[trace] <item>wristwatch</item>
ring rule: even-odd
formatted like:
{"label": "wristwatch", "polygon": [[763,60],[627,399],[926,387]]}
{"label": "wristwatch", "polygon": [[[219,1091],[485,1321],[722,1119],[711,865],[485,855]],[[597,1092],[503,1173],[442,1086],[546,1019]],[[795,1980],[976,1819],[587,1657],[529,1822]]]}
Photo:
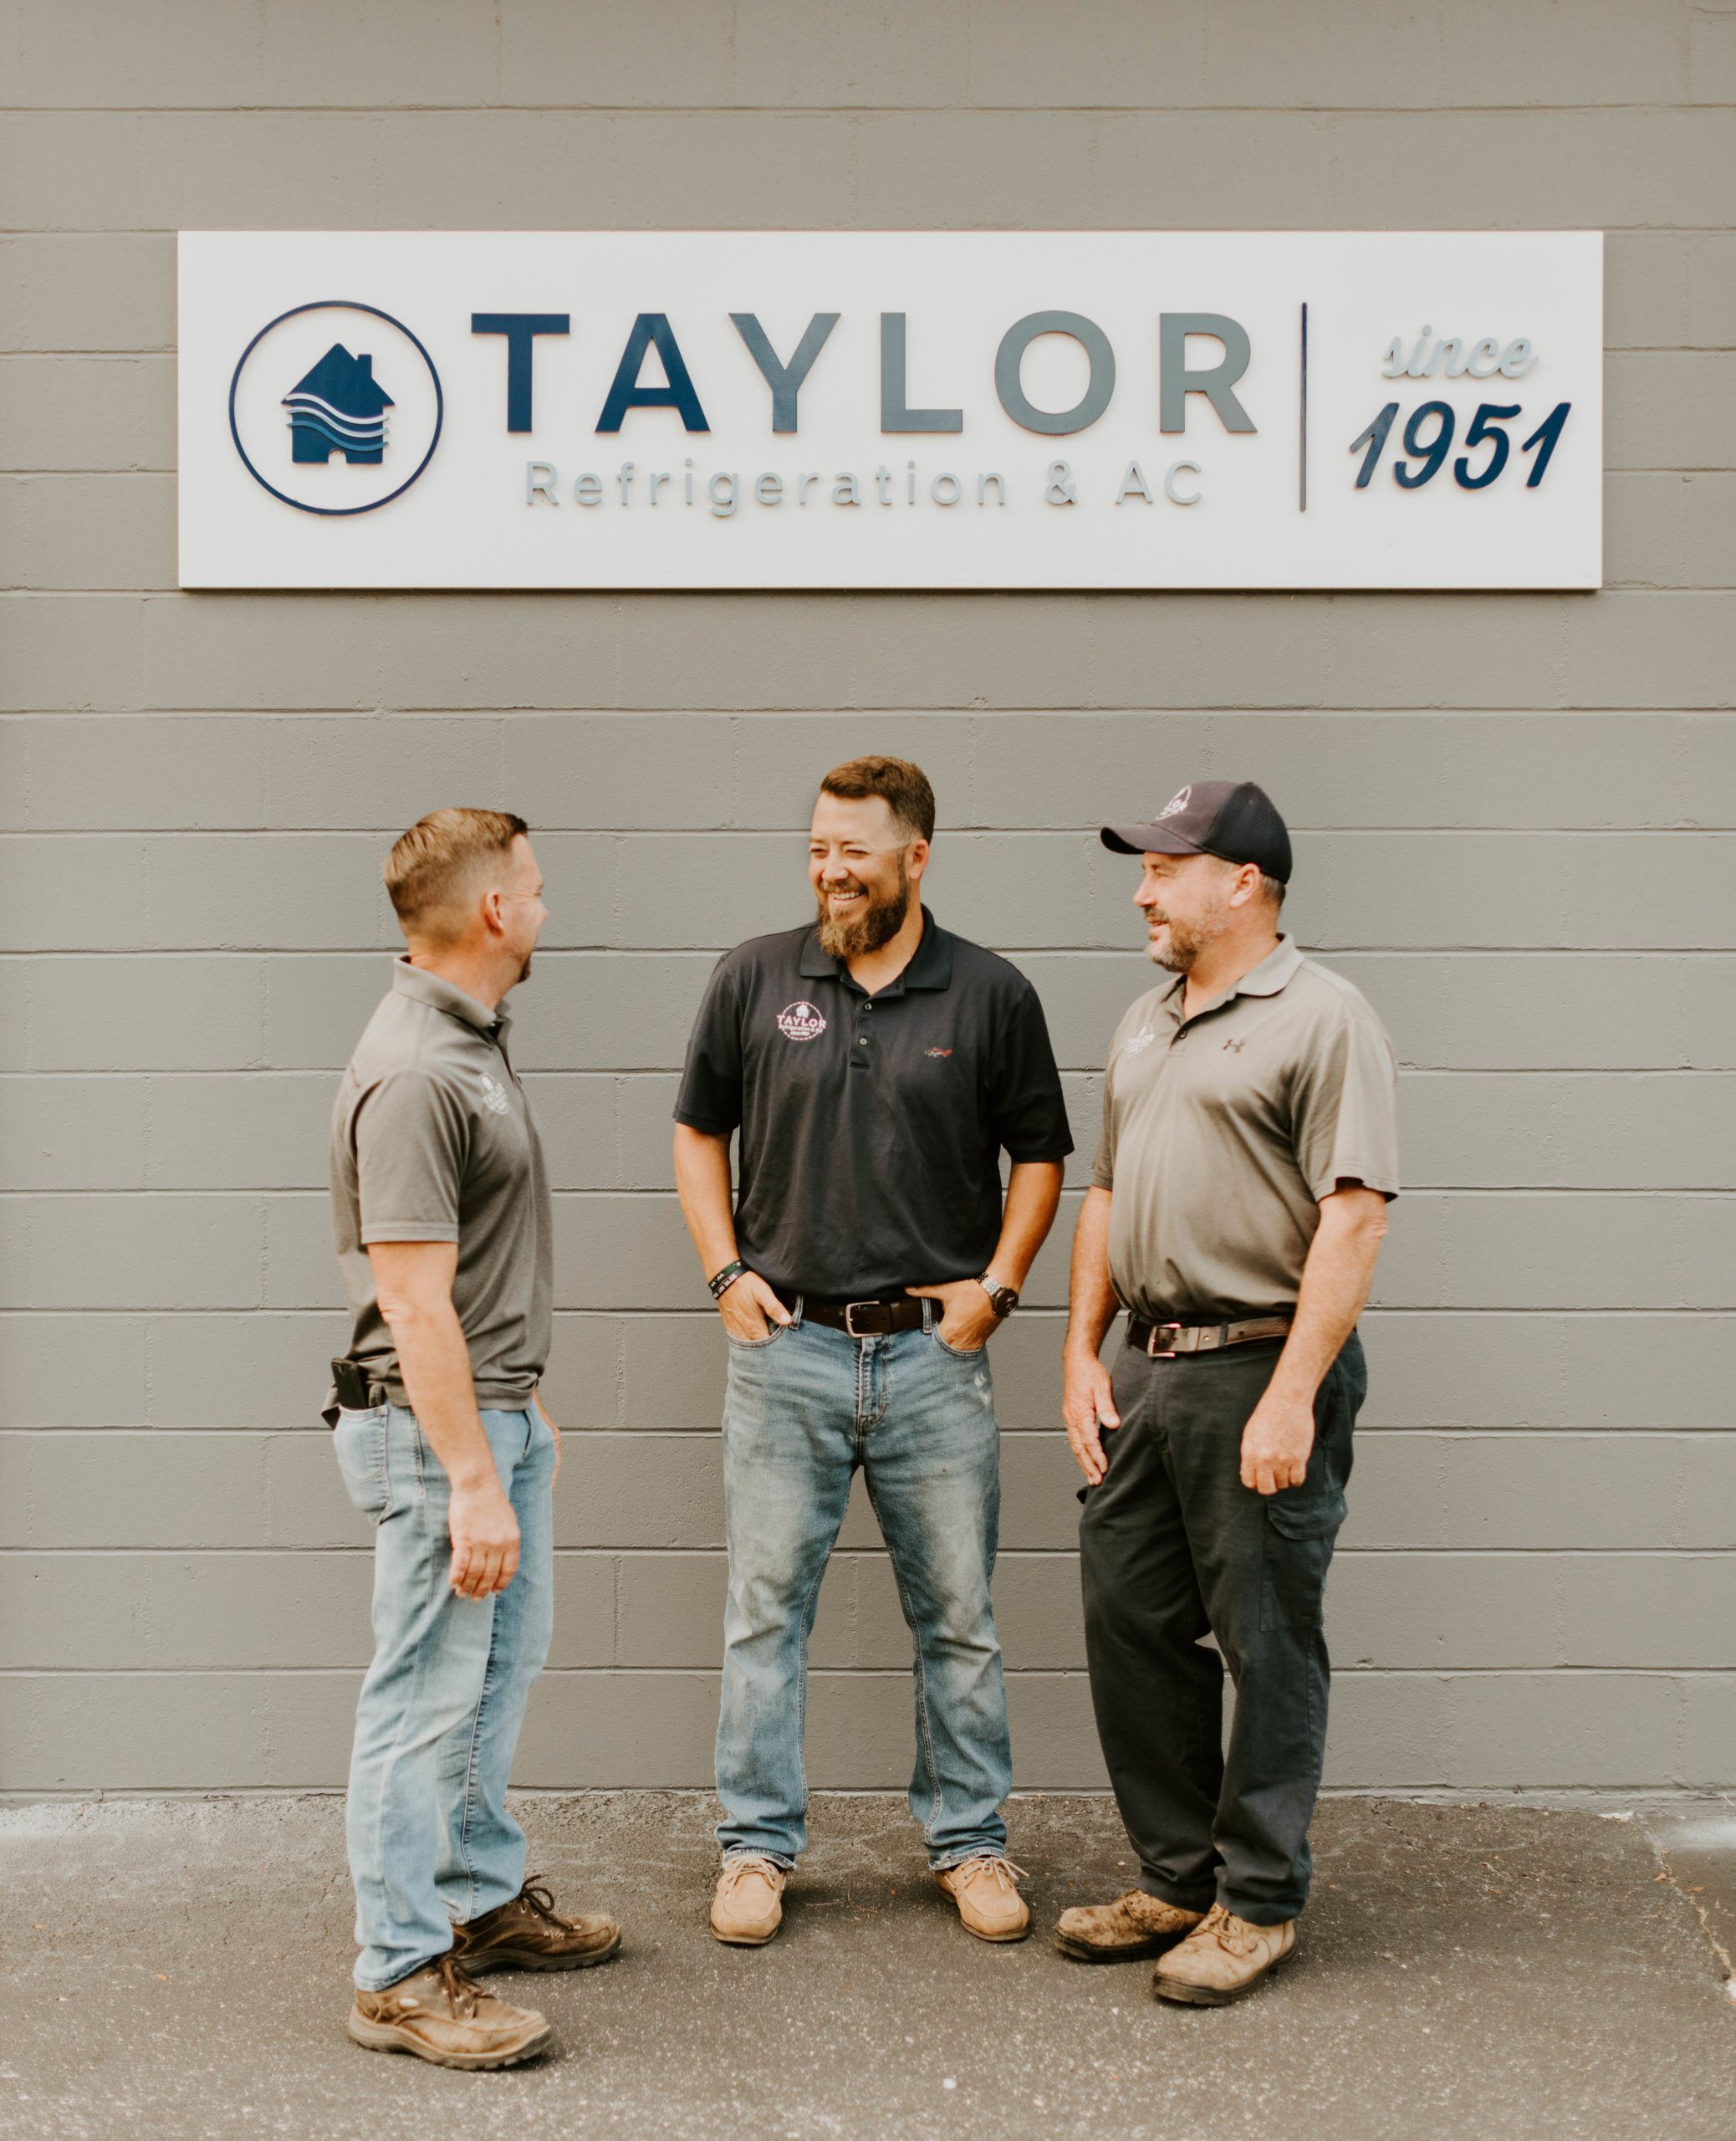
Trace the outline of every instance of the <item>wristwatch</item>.
{"label": "wristwatch", "polygon": [[1004,1319],[1019,1306],[1019,1295],[1014,1289],[1001,1285],[991,1271],[980,1275],[978,1281],[988,1295],[996,1317]]}

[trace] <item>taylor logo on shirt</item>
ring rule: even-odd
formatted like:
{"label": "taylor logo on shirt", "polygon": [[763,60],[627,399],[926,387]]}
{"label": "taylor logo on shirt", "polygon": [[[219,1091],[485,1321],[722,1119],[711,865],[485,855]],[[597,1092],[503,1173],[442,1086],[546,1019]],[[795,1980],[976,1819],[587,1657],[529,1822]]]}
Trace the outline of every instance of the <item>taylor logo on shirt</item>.
{"label": "taylor logo on shirt", "polygon": [[799,999],[787,1006],[777,1017],[777,1025],[787,1040],[797,1042],[811,1041],[825,1030],[827,1021],[816,1006],[805,999]]}
{"label": "taylor logo on shirt", "polygon": [[1125,1055],[1140,1052],[1152,1044],[1156,1038],[1155,1030],[1148,1027],[1133,1034],[1123,1045],[1121,1052]]}
{"label": "taylor logo on shirt", "polygon": [[479,1074],[483,1105],[493,1113],[503,1116],[509,1112],[509,1102],[504,1088],[488,1072]]}
{"label": "taylor logo on shirt", "polygon": [[1191,797],[1191,784],[1182,788],[1158,814],[1156,823],[1181,813],[1187,808]]}

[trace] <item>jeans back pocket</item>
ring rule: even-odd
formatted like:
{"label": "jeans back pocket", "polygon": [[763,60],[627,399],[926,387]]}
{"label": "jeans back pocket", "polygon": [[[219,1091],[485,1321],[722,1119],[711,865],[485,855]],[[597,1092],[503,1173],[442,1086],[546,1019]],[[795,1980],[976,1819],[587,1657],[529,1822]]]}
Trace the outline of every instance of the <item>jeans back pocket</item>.
{"label": "jeans back pocket", "polygon": [[390,1500],[387,1454],[389,1408],[384,1405],[365,1410],[340,1410],[333,1433],[334,1450],[346,1492],[356,1509],[377,1524],[387,1513]]}

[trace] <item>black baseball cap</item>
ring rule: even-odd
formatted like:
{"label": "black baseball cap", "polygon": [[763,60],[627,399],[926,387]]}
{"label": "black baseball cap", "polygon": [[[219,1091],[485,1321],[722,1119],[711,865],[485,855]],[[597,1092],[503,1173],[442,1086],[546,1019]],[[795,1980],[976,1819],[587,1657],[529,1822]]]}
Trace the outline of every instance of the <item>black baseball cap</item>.
{"label": "black baseball cap", "polygon": [[1151,824],[1101,827],[1100,836],[1105,847],[1121,853],[1209,854],[1236,864],[1251,863],[1279,882],[1288,883],[1292,870],[1291,846],[1285,823],[1266,793],[1253,783],[1210,780],[1183,785]]}

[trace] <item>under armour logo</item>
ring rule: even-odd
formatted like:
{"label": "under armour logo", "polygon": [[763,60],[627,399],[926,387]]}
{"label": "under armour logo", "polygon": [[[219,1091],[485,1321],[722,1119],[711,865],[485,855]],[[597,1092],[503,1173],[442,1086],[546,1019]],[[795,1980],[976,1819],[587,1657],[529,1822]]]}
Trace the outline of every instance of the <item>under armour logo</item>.
{"label": "under armour logo", "polygon": [[1228,1039],[1223,1045],[1224,1050],[1239,1052],[1245,1047],[1244,1040]]}

